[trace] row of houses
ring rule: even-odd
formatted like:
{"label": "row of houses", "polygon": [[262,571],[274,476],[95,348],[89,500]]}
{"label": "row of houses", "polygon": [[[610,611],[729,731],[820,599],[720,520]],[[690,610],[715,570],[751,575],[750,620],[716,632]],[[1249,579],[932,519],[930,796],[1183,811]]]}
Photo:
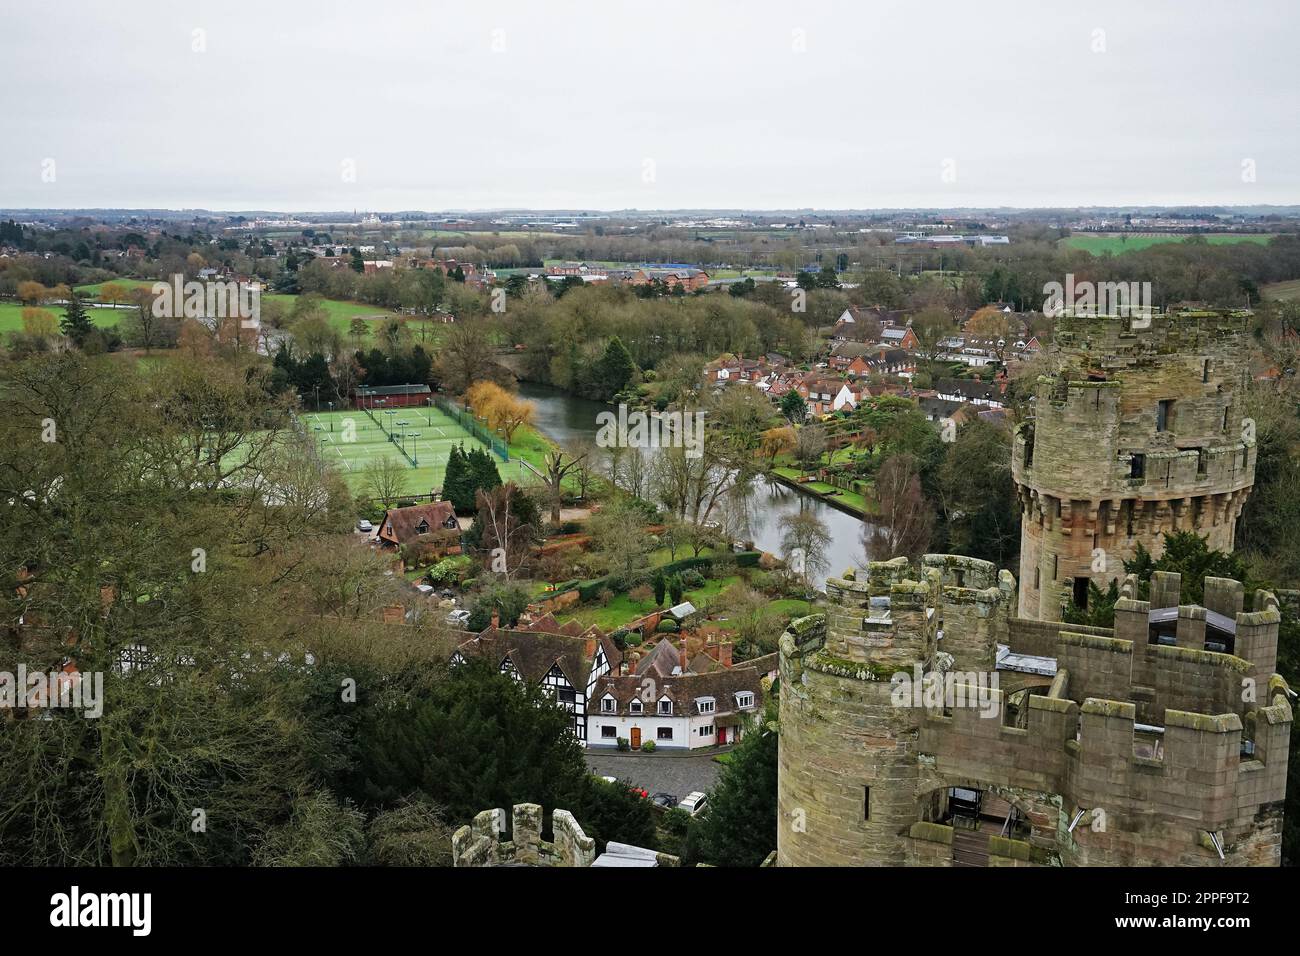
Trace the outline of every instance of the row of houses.
{"label": "row of houses", "polygon": [[637,750],[651,740],[657,749],[693,750],[736,743],[763,711],[765,678],[774,679],[778,667],[776,654],[740,663],[732,663],[730,643],[714,642],[689,655],[687,638],[665,635],[642,651],[621,651],[612,639],[593,626],[584,629],[574,620],[561,626],[550,613],[534,618],[525,616],[513,630],[494,626],[460,643],[452,659],[454,665],[479,657],[516,680],[540,687],[571,713],[573,735],[589,748],[618,747],[620,740]]}

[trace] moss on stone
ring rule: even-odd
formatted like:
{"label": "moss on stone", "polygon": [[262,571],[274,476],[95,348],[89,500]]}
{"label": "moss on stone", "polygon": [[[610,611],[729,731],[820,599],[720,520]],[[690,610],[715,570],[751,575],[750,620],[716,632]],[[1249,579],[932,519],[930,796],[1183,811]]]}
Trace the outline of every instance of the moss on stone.
{"label": "moss on stone", "polygon": [[951,845],[953,841],[953,827],[926,821],[919,821],[911,825],[909,834],[912,838],[929,842]]}

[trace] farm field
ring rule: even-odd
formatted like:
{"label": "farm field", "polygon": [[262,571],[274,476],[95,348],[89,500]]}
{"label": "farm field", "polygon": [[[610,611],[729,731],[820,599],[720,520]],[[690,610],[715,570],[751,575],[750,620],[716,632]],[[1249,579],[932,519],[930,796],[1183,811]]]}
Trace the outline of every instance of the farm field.
{"label": "farm field", "polygon": [[[353,410],[335,412],[305,413],[302,418],[309,435],[318,436],[325,463],[341,472],[352,492],[365,492],[367,465],[389,456],[407,467],[408,477],[402,493],[425,495],[442,486],[447,460],[453,445],[463,444],[466,450],[484,447],[477,439],[437,408],[418,408],[394,409],[392,430],[399,436],[399,443],[393,443],[383,429],[363,411]],[[513,478],[514,462],[508,465],[496,460],[504,481]],[[411,459],[405,457],[399,447],[402,433],[406,433],[405,448]],[[385,419],[383,412],[376,412],[376,418]],[[355,432],[347,432],[349,421]],[[344,440],[352,433],[356,440]]]}
{"label": "farm field", "polygon": [[1263,298],[1276,301],[1293,301],[1300,300],[1300,280],[1290,280],[1266,285],[1260,290]]}
{"label": "farm field", "polygon": [[[1166,243],[1186,241],[1190,237],[1183,235],[1150,233],[1122,234],[1086,234],[1070,236],[1060,240],[1060,244],[1068,248],[1084,250],[1094,255],[1107,253],[1116,254],[1126,251],[1139,250]],[[1210,245],[1223,245],[1244,242],[1267,243],[1273,236],[1266,234],[1211,234],[1204,237]]]}

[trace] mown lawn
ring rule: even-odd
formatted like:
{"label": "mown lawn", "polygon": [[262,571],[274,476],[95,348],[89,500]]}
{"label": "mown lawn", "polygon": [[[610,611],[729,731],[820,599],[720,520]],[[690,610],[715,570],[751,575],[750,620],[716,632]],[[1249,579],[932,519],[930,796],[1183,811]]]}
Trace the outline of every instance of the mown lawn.
{"label": "mown lawn", "polygon": [[[21,313],[24,309],[30,307],[16,302],[0,302],[0,333],[22,331]],[[90,307],[87,311],[89,317],[96,326],[103,328],[109,328],[117,325],[125,314],[126,310]],[[56,324],[63,318],[64,306],[39,306],[53,317]]]}
{"label": "mown lawn", "polygon": [[[560,615],[558,619],[563,623],[570,619],[577,620],[584,628],[594,624],[607,634],[657,609],[652,597],[648,602],[635,602],[625,593],[615,595],[606,607],[595,602],[581,606],[573,613]],[[730,586],[741,581],[739,574],[723,578],[706,580],[702,587],[685,591],[683,600],[691,603],[698,609]],[[666,595],[665,608],[670,600]]]}

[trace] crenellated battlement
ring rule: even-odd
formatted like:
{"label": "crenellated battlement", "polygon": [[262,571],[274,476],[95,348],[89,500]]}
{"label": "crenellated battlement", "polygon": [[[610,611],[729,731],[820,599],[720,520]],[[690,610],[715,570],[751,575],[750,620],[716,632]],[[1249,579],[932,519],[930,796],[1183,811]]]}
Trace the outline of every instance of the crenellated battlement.
{"label": "crenellated battlement", "polygon": [[1045,620],[1060,620],[1062,593],[1077,603],[1085,599],[1089,581],[1103,589],[1122,572],[1122,562],[1133,557],[1139,544],[1158,558],[1166,531],[1194,530],[1215,548],[1230,551],[1238,519],[1254,481],[1256,446],[1253,424],[1245,416],[1244,392],[1250,372],[1245,316],[1227,315],[1154,315],[1145,328],[1114,317],[1066,316],[1059,321],[1051,355],[1055,372],[1037,378],[1030,419],[1018,425],[1012,439],[1012,471],[1022,512],[1020,614]]}
{"label": "crenellated battlement", "polygon": [[1019,860],[1073,864],[1277,864],[1292,712],[1285,682],[1277,675],[1256,676],[1276,660],[1277,598],[1258,591],[1248,612],[1240,582],[1207,578],[1204,606],[1178,604],[1182,583],[1177,575],[1155,574],[1149,602],[1136,600],[1137,580],[1126,580],[1113,629],[1054,626],[1013,617],[1017,582],[985,561],[929,554],[914,566],[899,558],[827,581],[827,611],[795,622],[781,640],[781,812],[819,818],[779,841],[782,864],[942,864],[946,844],[924,835],[947,830],[951,794],[979,791],[1001,801],[1030,847]]}

